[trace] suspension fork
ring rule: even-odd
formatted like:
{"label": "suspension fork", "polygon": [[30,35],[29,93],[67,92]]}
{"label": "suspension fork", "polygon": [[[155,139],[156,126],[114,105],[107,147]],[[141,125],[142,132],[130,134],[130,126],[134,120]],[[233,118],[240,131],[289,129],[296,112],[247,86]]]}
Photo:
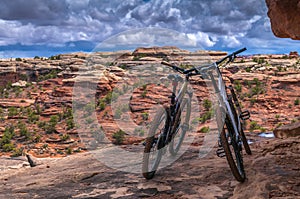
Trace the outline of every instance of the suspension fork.
{"label": "suspension fork", "polygon": [[227,88],[229,89],[234,103],[238,111],[238,115],[242,114],[241,113],[241,108],[236,95],[235,91],[232,86],[233,85],[229,85]]}
{"label": "suspension fork", "polygon": [[[211,71],[209,71],[208,74],[210,78],[216,93],[218,97],[219,102],[220,104],[222,100],[225,104],[227,111],[228,114],[226,114],[226,116],[228,115],[230,120],[231,120],[232,125],[233,125],[235,136],[237,143],[239,140],[239,130],[237,126],[236,127],[235,119],[229,104],[226,98],[226,96],[223,96],[222,97],[221,92],[213,75]],[[219,77],[217,78],[221,78],[223,77]],[[226,95],[226,93],[224,94]]]}

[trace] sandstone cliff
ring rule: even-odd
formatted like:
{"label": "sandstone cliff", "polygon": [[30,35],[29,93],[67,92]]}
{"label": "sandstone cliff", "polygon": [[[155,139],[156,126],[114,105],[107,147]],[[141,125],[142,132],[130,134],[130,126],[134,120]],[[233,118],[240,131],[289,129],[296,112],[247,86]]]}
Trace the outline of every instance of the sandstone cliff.
{"label": "sandstone cliff", "polygon": [[291,38],[296,40],[300,39],[300,2],[299,0],[266,0],[267,5],[269,9],[268,14],[271,20],[271,24],[273,33],[278,37],[285,38]]}

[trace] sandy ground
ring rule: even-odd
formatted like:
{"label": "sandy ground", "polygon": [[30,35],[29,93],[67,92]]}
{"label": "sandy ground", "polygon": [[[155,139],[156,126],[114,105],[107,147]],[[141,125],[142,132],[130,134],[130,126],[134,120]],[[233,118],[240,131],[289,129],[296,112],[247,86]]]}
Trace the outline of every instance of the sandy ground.
{"label": "sandy ground", "polygon": [[99,161],[95,159],[93,155],[89,153],[81,153],[63,158],[53,159],[37,159],[38,166],[30,168],[24,158],[13,159],[9,158],[1,157],[0,178],[0,198],[24,199],[39,198],[130,198],[201,198],[206,199],[215,198],[219,199],[226,198],[251,198],[255,199],[264,198],[300,198],[300,138],[281,139],[271,138],[261,138],[256,135],[252,134],[248,137],[255,142],[251,144],[253,155],[244,155],[245,167],[247,175],[247,179],[244,183],[240,183],[235,180],[230,171],[225,158],[220,158],[215,155],[215,148],[204,158],[198,158],[199,148],[195,146],[190,148],[173,164],[158,171],[156,176],[151,180],[144,179],[141,174],[135,174],[116,170],[108,167]]}

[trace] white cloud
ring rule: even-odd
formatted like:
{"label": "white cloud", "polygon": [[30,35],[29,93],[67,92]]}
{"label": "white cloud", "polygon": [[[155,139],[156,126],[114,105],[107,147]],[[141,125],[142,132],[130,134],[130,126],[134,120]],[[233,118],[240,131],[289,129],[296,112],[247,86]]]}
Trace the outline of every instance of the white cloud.
{"label": "white cloud", "polygon": [[146,47],[153,46],[172,46],[185,47],[183,48],[189,47],[193,47],[197,46],[197,41],[186,34],[182,33],[169,29],[159,28],[153,27],[151,28],[143,28],[130,30],[118,35],[114,36],[103,42],[94,50],[97,51],[101,51],[101,48],[112,48],[112,49],[117,47],[123,49],[135,48],[142,46]]}
{"label": "white cloud", "polygon": [[235,48],[239,47],[241,46],[241,42],[234,36],[225,36],[224,35],[223,40],[224,47]]}
{"label": "white cloud", "polygon": [[[246,43],[251,46],[259,42],[248,42],[254,38],[257,40],[270,40],[269,45],[272,46],[272,40],[274,37],[270,29],[270,25],[267,15],[267,10],[264,0],[250,0],[246,1],[234,0],[193,0],[189,1],[183,0],[152,0],[148,1],[136,0],[59,0],[48,0],[46,4],[44,1],[34,0],[26,2],[19,0],[3,0],[0,5],[0,46],[16,44],[33,45],[64,46],[66,42],[74,42],[83,40],[98,43],[118,33],[138,28],[144,28],[153,27],[171,29],[182,33],[183,37],[179,39],[173,36],[169,36],[169,41],[176,40],[174,45],[178,44],[195,47],[200,46],[208,47],[221,46],[230,48],[234,48]],[[127,42],[132,44],[135,42],[142,43],[142,42],[155,45],[155,41],[162,43],[167,43],[148,33],[144,35],[134,34],[125,38],[117,38],[121,45]],[[186,39],[186,42],[181,40]]]}
{"label": "white cloud", "polygon": [[217,40],[216,38],[212,39],[210,39],[209,35],[205,33],[201,32],[196,32],[198,33],[189,33],[187,34],[188,38],[196,42],[197,43],[198,43],[202,46],[207,47],[211,47],[215,45]]}

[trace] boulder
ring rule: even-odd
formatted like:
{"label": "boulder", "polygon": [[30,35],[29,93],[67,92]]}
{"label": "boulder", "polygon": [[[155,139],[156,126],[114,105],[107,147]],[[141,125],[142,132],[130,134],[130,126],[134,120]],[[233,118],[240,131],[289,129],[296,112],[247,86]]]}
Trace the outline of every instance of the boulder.
{"label": "boulder", "polygon": [[282,138],[282,139],[284,138],[300,136],[300,122],[295,122],[297,123],[293,123],[285,125],[279,127],[274,130],[274,134],[276,138]]}
{"label": "boulder", "polygon": [[12,87],[26,87],[27,83],[26,81],[20,80],[18,82],[12,83]]}
{"label": "boulder", "polygon": [[271,21],[272,30],[275,35],[276,36],[282,38],[291,38],[296,40],[300,40],[300,14],[299,16],[300,10],[300,0],[266,0],[266,3],[268,7],[268,15]]}

